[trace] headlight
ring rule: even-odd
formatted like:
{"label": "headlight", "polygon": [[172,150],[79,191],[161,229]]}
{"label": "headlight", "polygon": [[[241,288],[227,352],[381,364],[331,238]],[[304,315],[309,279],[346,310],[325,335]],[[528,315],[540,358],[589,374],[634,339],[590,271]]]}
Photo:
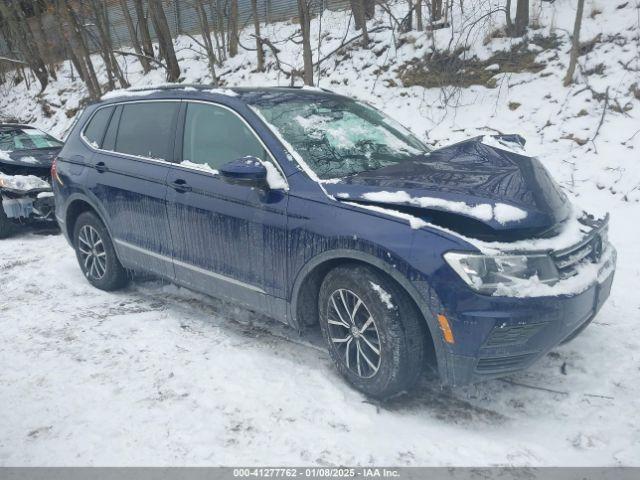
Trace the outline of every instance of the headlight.
{"label": "headlight", "polygon": [[536,278],[543,283],[555,283],[559,278],[558,272],[551,258],[547,254],[524,255],[497,255],[493,256],[455,252],[449,252],[444,255],[445,260],[462,279],[473,289],[478,292],[492,294],[500,284],[507,286],[514,283]]}
{"label": "headlight", "polygon": [[44,189],[52,187],[48,182],[34,175],[7,175],[0,173],[0,187],[3,187],[15,190],[20,190],[27,191],[35,189]]}

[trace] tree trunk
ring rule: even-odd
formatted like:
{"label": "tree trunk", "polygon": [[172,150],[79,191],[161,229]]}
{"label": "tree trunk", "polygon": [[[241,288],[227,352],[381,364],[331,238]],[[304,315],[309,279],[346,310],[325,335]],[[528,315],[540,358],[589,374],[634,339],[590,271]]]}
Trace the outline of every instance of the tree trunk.
{"label": "tree trunk", "polygon": [[514,26],[511,17],[511,8],[512,0],[506,0],[505,10],[505,14],[506,28],[507,35],[511,36],[514,35]]}
{"label": "tree trunk", "polygon": [[529,24],[529,0],[517,0],[517,4],[515,24],[515,36],[523,36],[526,32],[527,28]]}
{"label": "tree trunk", "polygon": [[148,25],[148,17],[145,13],[143,2],[143,0],[133,0],[134,6],[136,12],[138,29],[140,36],[141,44],[144,55],[152,58],[156,58],[154,52]]}
{"label": "tree trunk", "polygon": [[111,37],[111,31],[109,23],[108,14],[104,2],[97,0],[91,0],[90,5],[94,18],[96,27],[98,32],[99,41],[99,45],[109,80],[109,86],[112,90],[114,87],[113,77],[117,78],[122,88],[127,88],[129,85],[122,72],[113,52],[113,45]]}
{"label": "tree trunk", "polygon": [[350,0],[350,4],[354,20],[356,30],[362,29],[365,24],[365,14],[362,0]]}
{"label": "tree trunk", "polygon": [[229,37],[228,42],[229,56],[234,57],[238,52],[238,0],[231,0],[230,3],[227,28]]}
{"label": "tree trunk", "polygon": [[416,27],[418,31],[422,31],[423,29],[422,8],[422,0],[416,0],[415,9],[416,23]]}
{"label": "tree trunk", "polygon": [[431,15],[432,21],[437,21],[441,19],[442,17],[442,0],[432,0],[431,3]]}
{"label": "tree trunk", "polygon": [[313,65],[312,52],[310,38],[310,18],[309,5],[306,0],[297,0],[298,10],[302,35],[304,71],[303,74],[303,78],[305,85],[313,86]]}
{"label": "tree trunk", "polygon": [[152,20],[160,48],[166,63],[167,71],[167,82],[176,82],[180,76],[180,69],[173,45],[171,34],[164,10],[162,5],[161,0],[149,0],[149,13]]}
{"label": "tree trunk", "polygon": [[215,17],[217,22],[217,31],[220,32],[220,42],[218,50],[218,57],[220,61],[227,59],[226,55],[227,49],[226,42],[226,38],[224,33],[225,29],[224,20],[226,16],[225,12],[225,8],[223,5],[223,0],[211,0],[212,2],[215,1],[215,9],[216,13]]}
{"label": "tree trunk", "polygon": [[151,65],[149,60],[142,55],[144,55],[139,41],[136,33],[136,29],[132,18],[127,5],[127,0],[120,0],[120,4],[128,31],[131,43],[137,55],[142,67],[145,74],[151,70]]}
{"label": "tree trunk", "polygon": [[70,36],[68,43],[70,50],[75,50],[74,54],[77,60],[77,68],[87,87],[90,97],[97,100],[101,95],[101,88],[95,72],[88,48],[74,12],[68,0],[60,0],[58,7],[60,17],[65,20],[67,24],[67,28],[60,22],[61,33],[64,35],[68,32]]}
{"label": "tree trunk", "polygon": [[376,0],[363,0],[364,2],[364,11],[365,17],[369,20],[373,19],[375,12],[375,10]]}
{"label": "tree trunk", "polygon": [[215,68],[217,61],[213,44],[211,40],[209,22],[201,0],[195,0],[194,6],[196,11],[205,48],[207,54],[210,72],[213,84],[217,85],[218,81]]}
{"label": "tree trunk", "polygon": [[51,77],[55,80],[57,80],[57,75],[56,75],[54,58],[50,47],[51,43],[47,35],[43,22],[43,15],[44,13],[39,2],[35,2],[34,9],[35,10],[36,26],[41,39],[41,50],[43,59],[48,65],[48,70]]}
{"label": "tree trunk", "polygon": [[257,0],[251,0],[253,20],[254,24],[254,28],[256,40],[257,66],[257,71],[262,72],[264,71],[264,53],[261,36],[260,27],[260,21],[258,13],[258,9]]}
{"label": "tree trunk", "polygon": [[0,3],[0,19],[6,26],[7,32],[4,34],[11,38],[12,43],[17,46],[32,72],[38,80],[41,87],[41,92],[45,90],[48,84],[49,76],[46,66],[31,30],[20,5],[13,1],[4,1]]}
{"label": "tree trunk", "polygon": [[578,0],[577,10],[575,20],[572,42],[572,47],[570,57],[570,61],[568,70],[564,80],[564,86],[569,86],[573,81],[574,76],[580,49],[580,36],[581,26],[584,8],[584,0]]}

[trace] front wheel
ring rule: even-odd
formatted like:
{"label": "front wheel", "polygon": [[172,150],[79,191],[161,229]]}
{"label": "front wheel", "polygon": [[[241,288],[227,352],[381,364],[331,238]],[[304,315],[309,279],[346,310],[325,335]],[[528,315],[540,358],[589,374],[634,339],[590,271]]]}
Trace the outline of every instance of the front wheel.
{"label": "front wheel", "polygon": [[368,266],[354,264],[338,267],[328,273],[320,289],[319,300],[320,324],[332,359],[339,372],[356,388],[373,397],[384,399],[411,389],[419,378],[426,360],[425,347],[425,338],[421,316],[405,292],[387,276]]}
{"label": "front wheel", "polygon": [[84,212],[78,218],[75,223],[73,240],[79,265],[88,281],[97,288],[108,291],[116,290],[126,285],[128,278],[127,272],[120,263],[107,230],[101,220],[92,212]]}

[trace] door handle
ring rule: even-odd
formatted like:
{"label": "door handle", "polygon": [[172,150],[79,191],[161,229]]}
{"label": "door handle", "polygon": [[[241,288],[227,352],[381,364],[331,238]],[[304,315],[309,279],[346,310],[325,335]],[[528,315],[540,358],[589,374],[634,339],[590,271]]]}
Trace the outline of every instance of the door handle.
{"label": "door handle", "polygon": [[179,193],[183,193],[188,192],[192,190],[192,186],[188,185],[186,181],[182,179],[177,179],[169,184],[169,186]]}
{"label": "door handle", "polygon": [[108,171],[108,168],[104,162],[101,161],[96,164],[95,163],[95,168],[99,173],[103,173]]}

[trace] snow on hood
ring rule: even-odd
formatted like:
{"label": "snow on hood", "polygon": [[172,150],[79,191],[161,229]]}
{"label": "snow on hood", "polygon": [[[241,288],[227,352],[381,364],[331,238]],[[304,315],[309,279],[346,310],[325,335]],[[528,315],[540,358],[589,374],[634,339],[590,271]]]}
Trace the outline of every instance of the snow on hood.
{"label": "snow on hood", "polygon": [[512,145],[524,145],[524,140],[515,136],[492,137],[500,146],[488,145],[487,137],[478,137],[433,151],[425,157],[398,163],[378,169],[323,183],[324,188],[337,199],[385,205],[402,205],[431,211],[448,212],[479,221],[496,231],[517,229],[540,230],[550,229],[569,218],[571,210],[569,201],[539,161],[535,158],[516,153],[517,148]]}
{"label": "snow on hood", "polygon": [[[510,222],[516,222],[526,218],[528,212],[513,206],[502,203],[497,203],[494,205],[486,203],[471,205],[461,201],[451,201],[436,197],[413,197],[405,191],[390,192],[386,191],[380,191],[378,192],[369,192],[362,194],[362,198],[377,203],[402,204],[408,204],[428,209],[436,209],[456,213],[475,218],[482,221],[489,222],[494,220],[501,224],[506,224]],[[340,194],[337,194],[337,199],[344,196]]]}

